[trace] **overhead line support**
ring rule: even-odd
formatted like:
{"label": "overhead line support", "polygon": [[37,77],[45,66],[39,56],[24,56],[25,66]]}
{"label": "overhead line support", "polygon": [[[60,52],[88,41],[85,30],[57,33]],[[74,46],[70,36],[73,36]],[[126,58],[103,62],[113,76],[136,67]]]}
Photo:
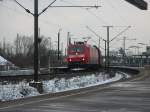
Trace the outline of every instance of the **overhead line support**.
{"label": "overhead line support", "polygon": [[110,42],[117,38],[119,36],[130,28],[131,28],[131,26],[127,26],[127,28],[126,28],[114,37],[110,40]]}
{"label": "overhead line support", "polygon": [[16,0],[13,0],[21,7],[28,13],[32,14],[34,17],[34,14],[30,12],[30,10],[26,8],[22,5]]}
{"label": "overhead line support", "polygon": [[55,0],[48,5],[47,7],[42,10],[42,12],[38,13],[38,0],[34,0],[34,14],[32,13],[22,5],[16,0],[14,0],[17,4],[29,13],[33,15],[34,17],[34,82],[38,82],[39,79],[38,78],[39,67],[38,69],[39,64],[38,61],[39,59],[38,54],[39,56],[38,51],[38,17],[43,13],[50,7],[57,7],[55,8],[62,7],[67,7],[65,8],[70,7],[90,7],[97,8],[101,6],[52,6],[52,4],[53,4],[57,1]]}
{"label": "overhead line support", "polygon": [[102,26],[107,28],[107,72],[109,73],[110,70],[109,69],[110,64],[109,53],[109,41],[110,43],[109,38],[109,33],[110,27],[114,27],[112,26]]}

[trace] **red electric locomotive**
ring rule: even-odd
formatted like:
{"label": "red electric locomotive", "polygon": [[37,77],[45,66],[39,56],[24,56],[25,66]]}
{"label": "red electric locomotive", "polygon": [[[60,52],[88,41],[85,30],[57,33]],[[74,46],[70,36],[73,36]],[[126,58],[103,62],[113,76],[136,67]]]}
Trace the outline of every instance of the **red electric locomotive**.
{"label": "red electric locomotive", "polygon": [[95,46],[92,46],[88,44],[85,42],[74,42],[74,44],[70,44],[68,47],[67,52],[67,59],[68,65],[70,68],[79,67],[97,67],[101,66],[101,53],[99,49]]}

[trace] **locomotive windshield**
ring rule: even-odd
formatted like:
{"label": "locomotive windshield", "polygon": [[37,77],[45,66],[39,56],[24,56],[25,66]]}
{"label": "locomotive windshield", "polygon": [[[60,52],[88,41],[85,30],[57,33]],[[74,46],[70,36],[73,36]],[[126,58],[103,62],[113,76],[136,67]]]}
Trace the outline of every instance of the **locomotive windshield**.
{"label": "locomotive windshield", "polygon": [[75,47],[71,47],[70,50],[72,52],[78,52],[82,53],[83,52],[83,48],[79,46],[73,46]]}

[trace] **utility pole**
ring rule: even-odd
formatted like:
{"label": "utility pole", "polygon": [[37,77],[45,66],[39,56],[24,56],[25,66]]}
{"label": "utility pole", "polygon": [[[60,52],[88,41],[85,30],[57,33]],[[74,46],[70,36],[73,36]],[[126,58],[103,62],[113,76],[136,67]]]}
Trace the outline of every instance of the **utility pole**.
{"label": "utility pole", "polygon": [[125,47],[126,43],[126,37],[124,35],[123,40],[123,47],[124,51],[123,56],[123,63],[125,66],[125,62],[126,50],[126,45]]}
{"label": "utility pole", "polygon": [[106,71],[107,60],[106,62],[107,52],[107,42],[108,41],[104,40],[105,44],[105,69]]}
{"label": "utility pole", "polygon": [[110,30],[109,32],[110,28],[110,27],[114,27],[112,26],[102,26],[107,28],[107,72],[109,72],[110,61],[109,56],[109,44],[110,40],[109,42],[110,38],[109,40],[109,34]]}
{"label": "utility pole", "polygon": [[42,40],[42,38],[40,36],[40,28],[38,28],[38,58],[39,62],[38,63],[38,69],[40,73],[40,62],[41,64],[40,55],[40,44]]}
{"label": "utility pole", "polygon": [[38,82],[38,73],[39,69],[38,71],[39,62],[38,64],[39,60],[38,62],[39,58],[38,60],[39,56],[37,55],[39,55],[38,50],[38,0],[34,0],[34,81],[37,82]]}
{"label": "utility pole", "polygon": [[61,66],[63,63],[63,55],[64,57],[63,52],[63,41],[61,44],[61,53],[60,57],[62,58],[60,58],[61,62]]}

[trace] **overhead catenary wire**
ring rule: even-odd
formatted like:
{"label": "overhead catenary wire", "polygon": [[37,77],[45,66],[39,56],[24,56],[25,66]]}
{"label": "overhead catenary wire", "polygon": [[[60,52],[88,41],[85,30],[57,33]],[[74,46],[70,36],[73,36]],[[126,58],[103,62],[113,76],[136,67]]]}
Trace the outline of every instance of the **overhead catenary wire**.
{"label": "overhead catenary wire", "polygon": [[[109,2],[107,1],[108,3],[111,7],[114,10],[117,16],[120,18],[120,20],[122,20],[124,23],[128,24],[128,22],[124,15],[124,16],[118,12],[118,10],[117,10],[117,6],[115,7],[115,5],[113,3],[116,2],[115,4],[117,4],[118,2],[115,1],[112,2],[111,0],[109,0]],[[134,30],[134,29],[132,29],[132,32],[138,33],[138,35],[140,35],[140,37],[144,37],[141,35],[142,34]],[[147,2],[150,2],[150,0],[146,0]],[[133,23],[132,23],[133,24]],[[133,25],[132,26],[133,26]]]}
{"label": "overhead catenary wire", "polygon": [[[104,48],[100,45],[99,47],[103,50],[105,50],[105,48]],[[95,43],[96,43],[98,42],[93,39],[90,39]]]}
{"label": "overhead catenary wire", "polygon": [[26,12],[31,14],[34,15],[30,10],[26,8],[16,0],[14,0],[19,6],[23,8]]}
{"label": "overhead catenary wire", "polygon": [[56,2],[56,0],[54,0],[54,1],[50,3],[47,7],[42,10],[38,15],[40,15],[46,11],[50,6]]}
{"label": "overhead catenary wire", "polygon": [[[106,22],[101,18],[95,14],[90,11],[88,10],[90,9],[86,9],[88,13],[89,13],[99,20],[103,22],[105,24],[109,24]],[[112,41],[119,36],[128,29],[128,28],[124,30],[115,36],[111,41]],[[67,2],[63,0],[61,0],[67,3],[72,4],[71,2]],[[118,27],[126,27],[124,26],[115,26]],[[114,9],[115,9],[113,6],[111,7]],[[120,17],[121,19],[121,16]]]}
{"label": "overhead catenary wire", "polygon": [[[103,19],[92,12],[91,12],[89,8],[85,8],[81,7],[82,9],[87,11],[89,14],[93,16],[104,24],[110,24],[107,22]],[[68,4],[74,5],[74,4],[70,2],[65,0],[62,0],[60,1]],[[98,0],[97,1],[96,6],[100,5],[99,4]]]}
{"label": "overhead catenary wire", "polygon": [[[24,15],[22,12],[15,9],[11,7],[9,7],[3,4],[0,4],[0,6],[1,6],[7,9],[12,12],[18,13],[19,14]],[[47,24],[60,26],[59,24],[54,24],[54,22],[51,22],[44,19],[39,18],[41,22],[45,23],[47,26]],[[28,15],[28,17],[32,17],[30,16]],[[64,28],[63,27],[63,29],[64,29]]]}
{"label": "overhead catenary wire", "polygon": [[[79,7],[82,9],[86,11],[87,12],[89,12],[87,13],[93,16],[104,24],[108,24],[108,23],[98,16],[90,11],[91,8]],[[69,1],[64,0],[60,0],[60,1],[71,5],[75,5],[75,4]],[[100,5],[99,4],[99,0],[97,0],[96,6]],[[83,25],[86,26],[88,25]]]}
{"label": "overhead catenary wire", "polygon": [[[111,10],[114,10],[115,15],[119,18],[120,18],[121,21],[123,21],[123,23],[128,24],[128,23],[124,17],[118,12],[118,10],[111,1],[111,0],[106,1],[108,0],[105,1],[109,4],[108,5],[113,9]],[[113,0],[113,2],[116,2],[117,4],[117,2]],[[109,2],[108,3],[108,1],[109,1]]]}
{"label": "overhead catenary wire", "polygon": [[86,26],[86,28],[96,35],[98,37],[104,41],[107,41],[101,37],[90,28],[88,27],[90,26]]}
{"label": "overhead catenary wire", "polygon": [[[42,10],[44,10],[44,11],[48,9],[50,7],[54,8],[52,7],[56,8],[54,7],[59,8],[59,7],[62,8],[66,8],[64,7],[68,8],[66,7],[72,8],[70,7],[79,8],[84,8],[85,6],[85,8],[89,7],[98,8],[102,6],[94,5],[73,5],[73,4],[69,6],[70,5],[66,5],[62,6],[64,5],[58,6],[52,6],[53,3],[57,1],[55,0],[52,2],[52,3]],[[66,0],[65,2],[67,3]],[[71,4],[70,2],[69,4]]]}
{"label": "overhead catenary wire", "polygon": [[17,12],[15,13],[22,14],[22,12],[15,9],[7,6],[3,4],[0,4],[0,6],[1,6],[9,10],[10,11]]}
{"label": "overhead catenary wire", "polygon": [[117,38],[117,37],[121,35],[131,27],[132,26],[129,26],[126,28],[114,37],[110,40],[110,42]]}
{"label": "overhead catenary wire", "polygon": [[104,20],[92,12],[88,9],[86,9],[88,13],[92,15],[97,19],[103,23],[103,24],[108,25],[109,23]]}
{"label": "overhead catenary wire", "polygon": [[[106,1],[107,3],[112,9],[117,17],[121,19],[120,20],[123,22],[121,23],[125,23],[127,27],[127,24],[129,26],[128,22],[126,20],[118,11],[118,10],[114,5],[114,3],[113,5],[114,1],[115,3],[119,3],[115,1],[114,0],[113,3],[112,2],[111,0],[108,0]],[[124,26],[114,26],[117,27],[126,27]],[[115,28],[113,29],[118,32]],[[119,36],[119,35],[118,34],[118,36]]]}
{"label": "overhead catenary wire", "polygon": [[[5,4],[0,4],[2,6],[10,11],[12,11],[22,15],[23,15],[25,14],[20,11],[9,6],[3,5]],[[45,20],[46,19],[39,18],[39,20],[47,25],[49,24],[52,25],[57,25],[58,28],[60,25],[61,24],[56,24],[53,22]],[[67,29],[64,27],[62,26],[64,30],[66,29],[66,31],[68,31],[68,27]],[[27,15],[27,16],[31,18],[31,16]],[[10,0],[13,1],[15,0]],[[22,8],[25,9],[27,8]],[[16,3],[16,2],[15,1],[15,3]],[[73,5],[73,4],[72,3],[72,5]],[[84,24],[84,26],[85,26],[85,25]]]}

